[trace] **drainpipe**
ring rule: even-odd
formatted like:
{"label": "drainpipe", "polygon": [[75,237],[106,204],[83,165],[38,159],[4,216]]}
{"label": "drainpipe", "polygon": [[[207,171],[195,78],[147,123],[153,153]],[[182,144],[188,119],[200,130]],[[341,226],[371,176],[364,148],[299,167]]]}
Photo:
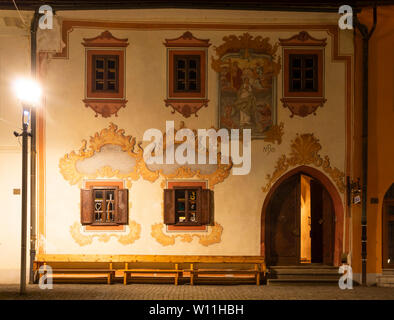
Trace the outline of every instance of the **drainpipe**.
{"label": "drainpipe", "polygon": [[368,31],[368,27],[358,21],[357,14],[355,16],[355,25],[359,31],[362,37],[363,83],[362,88],[363,92],[362,97],[362,200],[361,235],[361,244],[362,252],[361,250],[362,266],[362,284],[367,285],[367,185],[368,163],[368,62],[369,40],[375,29],[377,21],[377,7],[375,2],[373,10],[373,25],[370,31]]}
{"label": "drainpipe", "polygon": [[[36,112],[35,108],[32,108],[31,113],[31,129],[30,162],[30,208],[30,263],[29,282],[30,284],[34,283],[34,271],[33,269],[36,252],[36,155],[37,157],[36,148]],[[36,78],[36,61],[37,57],[36,53],[37,47],[37,32],[39,17],[38,9],[36,9],[32,20],[30,29],[31,35],[31,74],[32,78]]]}

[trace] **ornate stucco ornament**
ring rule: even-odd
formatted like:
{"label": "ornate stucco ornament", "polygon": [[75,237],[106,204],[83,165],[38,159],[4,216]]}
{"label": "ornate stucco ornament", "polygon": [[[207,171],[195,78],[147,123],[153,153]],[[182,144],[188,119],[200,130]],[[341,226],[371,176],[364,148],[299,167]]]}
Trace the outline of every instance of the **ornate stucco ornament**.
{"label": "ornate stucco ornament", "polygon": [[198,233],[192,234],[188,233],[184,234],[175,234],[171,235],[165,234],[163,230],[165,225],[162,223],[157,223],[151,226],[151,236],[159,243],[163,246],[175,245],[176,241],[176,238],[180,238],[182,242],[186,242],[188,243],[192,242],[194,237],[198,238],[201,245],[206,246],[212,245],[216,243],[220,243],[223,230],[223,227],[218,223],[216,221],[214,225],[209,227],[209,233]]}
{"label": "ornate stucco ornament", "polygon": [[[158,174],[148,170],[143,160],[143,151],[138,145],[136,148],[136,138],[134,137],[125,135],[125,130],[119,129],[117,125],[110,123],[109,127],[101,130],[90,137],[89,144],[83,139],[81,148],[77,152],[72,151],[59,160],[59,165],[60,171],[65,180],[67,180],[72,185],[78,184],[81,188],[83,179],[95,179],[99,177],[115,178],[124,179],[127,183],[129,189],[133,180],[137,180],[140,176],[149,181],[154,181],[158,178]],[[121,172],[116,168],[107,165],[100,167],[93,173],[87,173],[78,171],[77,166],[77,162],[90,158],[101,151],[102,147],[106,145],[111,145],[120,146],[121,150],[134,160],[135,164],[129,172]]]}
{"label": "ornate stucco ornament", "polygon": [[289,156],[283,155],[279,157],[276,163],[274,172],[266,177],[268,181],[266,185],[262,188],[263,192],[268,192],[275,181],[286,172],[289,168],[304,165],[311,165],[322,168],[331,178],[335,183],[338,189],[341,193],[345,193],[345,184],[344,180],[345,174],[337,168],[331,167],[330,160],[328,156],[321,157],[319,153],[322,147],[318,139],[314,137],[313,133],[308,133],[306,134],[298,134],[291,144],[291,150]]}
{"label": "ornate stucco ornament", "polygon": [[128,226],[130,231],[127,233],[116,233],[104,232],[89,234],[85,234],[81,232],[82,225],[78,222],[75,222],[70,228],[70,233],[75,242],[80,246],[84,246],[89,245],[93,243],[94,238],[98,238],[99,241],[105,243],[109,241],[113,237],[117,239],[120,244],[125,245],[133,244],[133,243],[140,238],[141,230],[141,225],[134,221],[130,221]]}

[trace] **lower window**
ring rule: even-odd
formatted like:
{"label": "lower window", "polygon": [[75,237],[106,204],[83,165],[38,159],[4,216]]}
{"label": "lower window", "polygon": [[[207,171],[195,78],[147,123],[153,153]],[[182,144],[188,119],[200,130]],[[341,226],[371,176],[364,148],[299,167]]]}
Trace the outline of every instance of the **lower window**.
{"label": "lower window", "polygon": [[81,224],[84,225],[100,226],[105,225],[121,225],[128,224],[128,189],[119,189],[118,187],[108,186],[109,187],[102,186],[98,187],[92,187],[88,189],[81,189]]}
{"label": "lower window", "polygon": [[210,224],[211,219],[212,207],[211,203],[212,199],[212,192],[208,189],[203,189],[200,187],[185,186],[180,187],[174,186],[173,189],[164,189],[164,223],[168,225],[183,226],[198,226]]}

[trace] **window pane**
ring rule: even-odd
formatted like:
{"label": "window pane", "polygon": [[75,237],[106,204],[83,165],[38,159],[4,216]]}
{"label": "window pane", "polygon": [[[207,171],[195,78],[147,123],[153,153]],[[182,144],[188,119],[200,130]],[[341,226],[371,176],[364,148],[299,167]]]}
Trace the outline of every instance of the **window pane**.
{"label": "window pane", "polygon": [[185,79],[185,72],[181,70],[179,70],[177,74],[178,75],[178,79]]}
{"label": "window pane", "polygon": [[109,59],[108,62],[108,68],[112,68],[112,69],[116,68],[116,61],[113,59]]}
{"label": "window pane", "polygon": [[197,89],[196,82],[189,82],[189,90],[196,90]]}
{"label": "window pane", "polygon": [[314,89],[313,80],[306,80],[305,83],[305,89],[312,90]]}
{"label": "window pane", "polygon": [[292,89],[296,90],[300,90],[301,88],[301,81],[299,80],[293,80],[292,85]]}
{"label": "window pane", "polygon": [[105,68],[104,67],[104,59],[97,59],[96,62],[96,68],[101,69]]}
{"label": "window pane", "polygon": [[194,71],[190,71],[189,74],[189,80],[196,80],[197,78],[197,73]]}
{"label": "window pane", "polygon": [[314,74],[313,69],[309,69],[305,71],[305,78],[309,79],[313,79]]}
{"label": "window pane", "polygon": [[305,61],[305,67],[308,68],[314,67],[314,59],[312,58],[306,58]]}
{"label": "window pane", "polygon": [[177,64],[177,68],[182,69],[184,69],[186,65],[186,64],[185,60],[179,59],[181,60],[178,60]]}
{"label": "window pane", "polygon": [[108,90],[112,90],[112,91],[116,89],[116,85],[115,81],[108,81]]}
{"label": "window pane", "polygon": [[177,90],[185,90],[185,82],[181,81],[178,81],[177,84]]}
{"label": "window pane", "polygon": [[189,61],[189,68],[196,68],[197,66],[197,61],[193,59],[192,59],[190,60]]}
{"label": "window pane", "polygon": [[293,60],[292,61],[291,66],[293,67],[297,67],[297,68],[301,67],[301,58],[289,58]]}
{"label": "window pane", "polygon": [[109,79],[115,79],[115,74],[116,76],[115,72],[109,71],[108,70],[107,77]]}
{"label": "window pane", "polygon": [[95,87],[96,90],[104,90],[104,83],[99,81],[97,81]]}
{"label": "window pane", "polygon": [[301,71],[298,69],[299,70],[295,69],[297,70],[293,70],[293,79],[301,79]]}
{"label": "window pane", "polygon": [[104,79],[104,73],[101,71],[96,71],[96,79]]}
{"label": "window pane", "polygon": [[94,202],[95,200],[94,207],[94,218],[95,222],[101,222],[102,220],[103,215],[104,211],[103,204],[103,191],[99,190],[96,190],[94,196]]}

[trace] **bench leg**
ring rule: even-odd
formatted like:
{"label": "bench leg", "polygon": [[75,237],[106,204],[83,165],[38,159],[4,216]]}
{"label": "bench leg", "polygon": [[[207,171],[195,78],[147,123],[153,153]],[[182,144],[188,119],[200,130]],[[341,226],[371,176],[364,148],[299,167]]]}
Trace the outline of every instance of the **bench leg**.
{"label": "bench leg", "polygon": [[126,285],[127,285],[127,280],[128,274],[126,273],[124,273],[123,280],[123,284]]}
{"label": "bench leg", "polygon": [[112,273],[109,273],[107,276],[107,284],[112,284]]}
{"label": "bench leg", "polygon": [[[176,272],[174,282],[175,285],[178,285],[178,282],[179,274],[180,273]],[[178,270],[178,264],[175,264],[175,270]]]}

